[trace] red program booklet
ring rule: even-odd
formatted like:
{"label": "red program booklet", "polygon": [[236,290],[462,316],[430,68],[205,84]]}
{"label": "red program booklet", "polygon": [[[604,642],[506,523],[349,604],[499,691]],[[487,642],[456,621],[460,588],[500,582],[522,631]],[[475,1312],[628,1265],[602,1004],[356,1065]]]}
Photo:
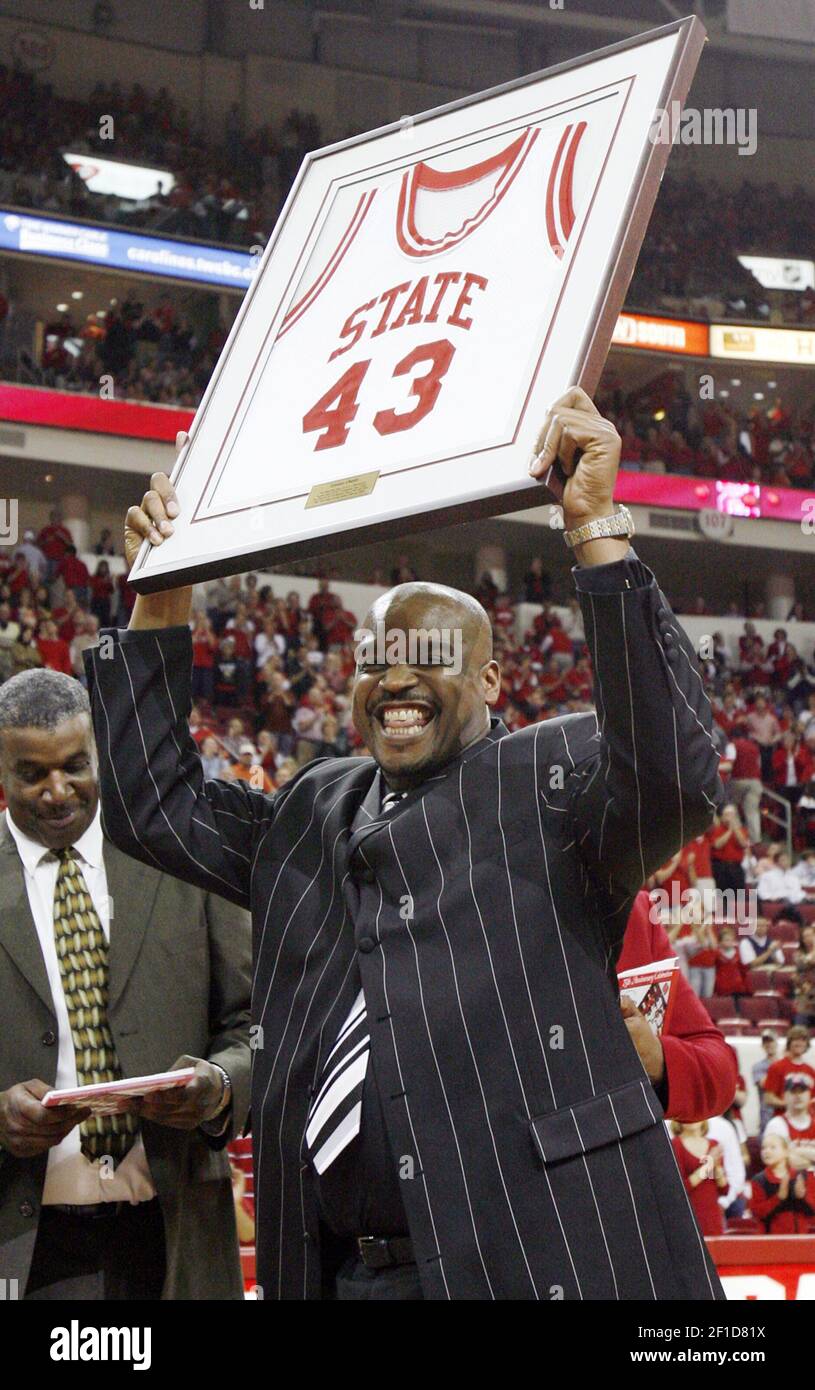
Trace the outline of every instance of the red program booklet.
{"label": "red program booklet", "polygon": [[41,1103],[48,1108],[67,1105],[79,1105],[96,1113],[113,1113],[120,1108],[122,1099],[142,1096],[152,1092],[184,1086],[195,1076],[195,1070],[191,1066],[183,1069],[95,1084],[75,1088],[49,1091]]}
{"label": "red program booklet", "polygon": [[671,957],[660,961],[629,969],[618,973],[619,992],[629,996],[654,1029],[658,1036],[662,1034],[668,1023],[675,993],[675,982],[678,972],[678,957]]}

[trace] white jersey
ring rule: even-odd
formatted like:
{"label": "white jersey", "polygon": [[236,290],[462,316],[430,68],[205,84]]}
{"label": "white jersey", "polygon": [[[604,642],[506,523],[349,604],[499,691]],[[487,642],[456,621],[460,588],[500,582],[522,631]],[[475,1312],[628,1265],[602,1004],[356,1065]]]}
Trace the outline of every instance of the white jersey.
{"label": "white jersey", "polygon": [[[511,442],[519,426],[531,382],[545,346],[543,329],[562,291],[567,254],[598,181],[614,132],[620,95],[616,91],[584,117],[565,115],[477,145],[478,161],[461,168],[462,152],[339,189],[253,390],[253,409],[240,429],[250,435],[243,457],[265,458],[273,440],[275,456],[291,459],[291,484],[305,458],[325,481],[375,469],[384,474],[459,456],[464,469],[468,453]],[[258,478],[229,477],[231,505],[254,496]],[[217,471],[204,501],[203,512],[219,510],[219,485],[227,471]]]}

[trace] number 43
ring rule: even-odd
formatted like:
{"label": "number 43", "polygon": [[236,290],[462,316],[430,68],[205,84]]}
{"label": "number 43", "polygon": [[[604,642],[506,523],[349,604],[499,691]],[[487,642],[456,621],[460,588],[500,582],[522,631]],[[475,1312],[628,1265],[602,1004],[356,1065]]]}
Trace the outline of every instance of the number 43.
{"label": "number 43", "polygon": [[[455,350],[453,343],[443,339],[414,349],[394,367],[393,377],[406,376],[424,361],[430,364],[426,371],[413,376],[410,385],[410,394],[418,399],[413,410],[401,413],[391,408],[378,411],[372,422],[379,435],[387,435],[412,428],[431,412],[440,393],[442,380],[451,365]],[[303,432],[323,431],[315,445],[315,451],[335,447],[346,443],[351,423],[359,412],[358,393],[370,365],[370,359],[352,365],[303,417]]]}

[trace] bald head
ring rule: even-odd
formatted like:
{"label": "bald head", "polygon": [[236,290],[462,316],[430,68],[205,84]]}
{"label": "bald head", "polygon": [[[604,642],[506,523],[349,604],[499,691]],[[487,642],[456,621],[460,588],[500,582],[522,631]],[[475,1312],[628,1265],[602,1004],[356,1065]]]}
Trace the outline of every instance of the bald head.
{"label": "bald head", "polygon": [[387,628],[398,628],[404,630],[453,630],[461,633],[461,644],[467,663],[476,662],[481,665],[493,657],[493,637],[491,623],[483,606],[471,595],[447,586],[421,581],[413,581],[394,586],[376,600],[366,616],[363,626],[373,632],[380,622]]}

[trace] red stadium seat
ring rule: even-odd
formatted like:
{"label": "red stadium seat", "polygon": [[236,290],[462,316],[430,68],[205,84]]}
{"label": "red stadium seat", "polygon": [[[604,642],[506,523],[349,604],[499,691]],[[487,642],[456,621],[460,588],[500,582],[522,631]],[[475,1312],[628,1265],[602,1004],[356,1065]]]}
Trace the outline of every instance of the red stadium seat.
{"label": "red stadium seat", "polygon": [[[733,1007],[732,1000],[728,997],[712,996],[702,1001],[712,1020],[716,1023],[720,1023],[726,1019],[730,1021],[733,1015]],[[736,1023],[742,1021],[735,1018]]]}
{"label": "red stadium seat", "polygon": [[777,967],[772,973],[772,988],[783,997],[789,996],[792,992],[792,978],[789,973]]}
{"label": "red stadium seat", "polygon": [[742,997],[740,1001],[740,1008],[742,1017],[756,1023],[759,1026],[763,1026],[768,1018],[773,1020],[782,1018],[780,1007],[780,996],[764,993],[751,997]]}
{"label": "red stadium seat", "polygon": [[771,992],[781,994],[788,994],[788,977],[780,969],[771,967],[762,967],[761,969],[748,969],[748,979],[753,988],[753,994]]}
{"label": "red stadium seat", "polygon": [[726,1222],[726,1234],[731,1235],[758,1235],[764,1233],[764,1228],[761,1222],[750,1216],[741,1216],[743,1217],[728,1218]]}

